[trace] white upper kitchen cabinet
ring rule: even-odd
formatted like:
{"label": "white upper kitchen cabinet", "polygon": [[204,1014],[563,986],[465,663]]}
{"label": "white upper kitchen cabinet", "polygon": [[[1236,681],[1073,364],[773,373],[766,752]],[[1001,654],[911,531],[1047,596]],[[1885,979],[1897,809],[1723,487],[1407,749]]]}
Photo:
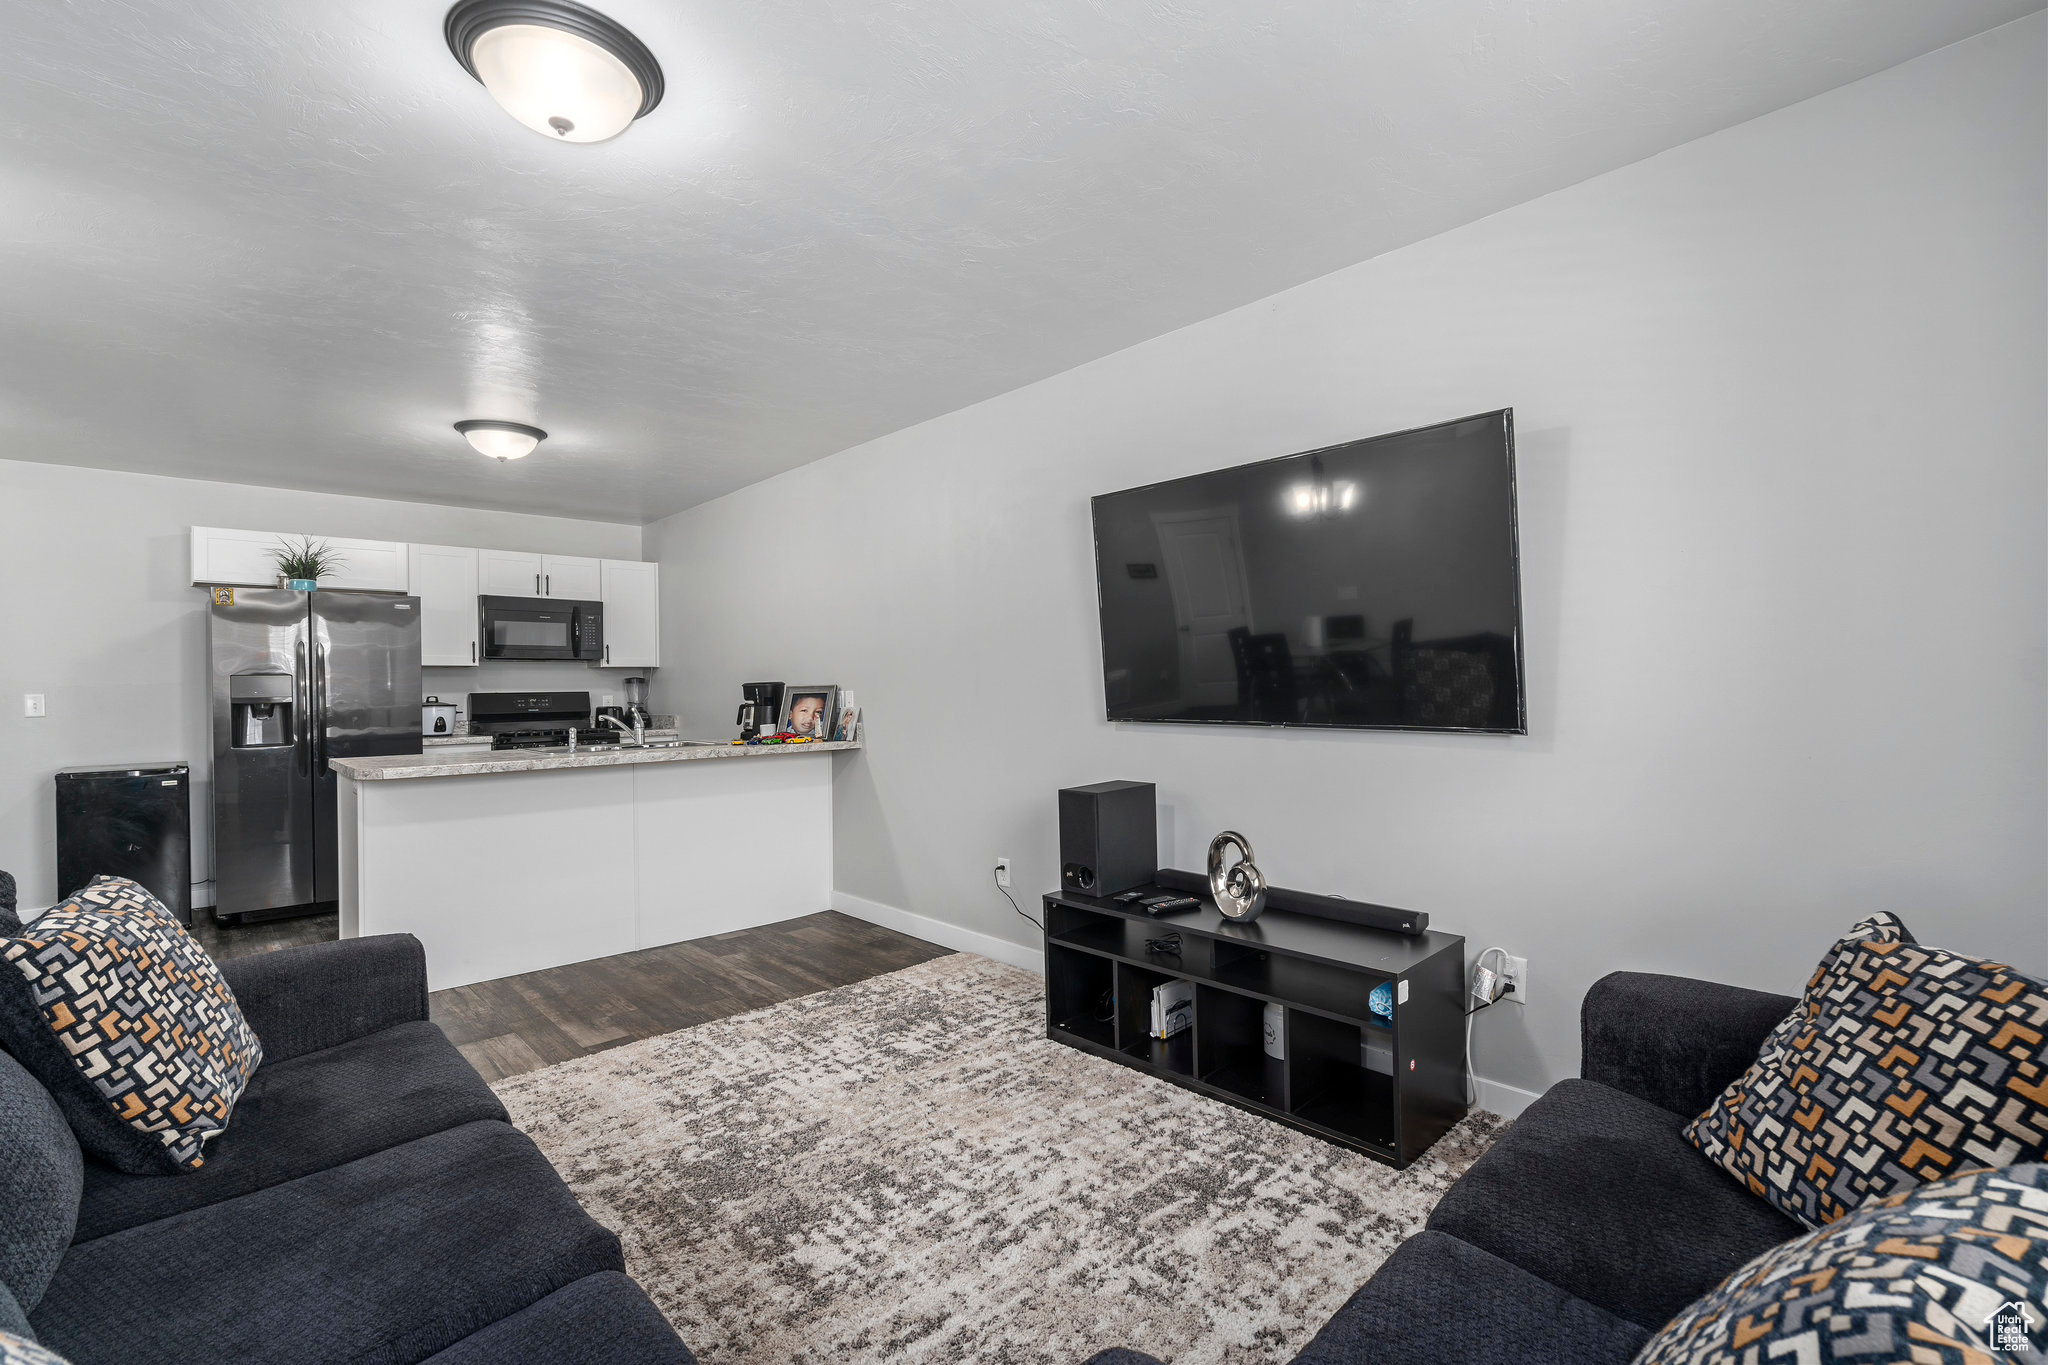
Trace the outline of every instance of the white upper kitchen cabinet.
{"label": "white upper kitchen cabinet", "polygon": [[562,598],[597,601],[601,590],[600,559],[498,550],[481,550],[480,554],[481,591],[484,595]]}
{"label": "white upper kitchen cabinet", "polygon": [[[298,532],[244,530],[195,526],[190,529],[192,583],[274,586],[277,578],[276,555],[288,538],[295,543],[301,538]],[[341,560],[338,569],[319,581],[326,588],[406,592],[408,577],[407,548],[404,543],[314,536],[315,542],[324,542]]]}
{"label": "white upper kitchen cabinet", "polygon": [[482,549],[479,553],[481,584],[480,592],[484,595],[533,597],[542,596],[542,555],[534,553]]}
{"label": "white upper kitchen cabinet", "polygon": [[602,590],[601,560],[593,558],[545,555],[541,557],[542,579],[542,596],[582,600],[599,600]]}
{"label": "white upper kitchen cabinet", "polygon": [[658,667],[660,663],[659,642],[659,563],[607,560],[601,561],[601,598],[604,608],[604,667]]}
{"label": "white upper kitchen cabinet", "polygon": [[420,599],[421,661],[422,666],[469,666],[479,663],[479,616],[478,605],[481,552],[473,548],[415,544],[409,546],[409,591]]}

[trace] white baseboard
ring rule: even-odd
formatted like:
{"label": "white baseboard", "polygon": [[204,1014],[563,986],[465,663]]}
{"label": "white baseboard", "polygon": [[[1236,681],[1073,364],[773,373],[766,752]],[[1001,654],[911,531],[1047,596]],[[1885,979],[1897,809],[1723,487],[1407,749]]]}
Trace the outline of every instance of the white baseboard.
{"label": "white baseboard", "polygon": [[948,948],[977,954],[1043,975],[1043,952],[1037,949],[834,889],[830,899],[831,909]]}
{"label": "white baseboard", "polygon": [[1537,1092],[1474,1076],[1475,1106],[1509,1118],[1516,1118],[1540,1096]]}

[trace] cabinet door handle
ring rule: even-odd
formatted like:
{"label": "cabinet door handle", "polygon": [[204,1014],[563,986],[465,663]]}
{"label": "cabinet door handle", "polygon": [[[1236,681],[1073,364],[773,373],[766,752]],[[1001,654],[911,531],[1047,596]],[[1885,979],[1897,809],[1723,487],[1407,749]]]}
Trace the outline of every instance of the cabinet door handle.
{"label": "cabinet door handle", "polygon": [[474,664],[477,662],[476,657],[476,644],[473,640],[469,646],[471,657],[471,663]]}
{"label": "cabinet door handle", "polygon": [[536,595],[542,595],[541,582],[541,576],[538,572],[536,575]]}
{"label": "cabinet door handle", "polygon": [[610,662],[611,647],[608,643],[605,647],[605,661],[608,665]]}
{"label": "cabinet door handle", "polygon": [[551,595],[551,575],[547,575],[545,579],[544,595]]}

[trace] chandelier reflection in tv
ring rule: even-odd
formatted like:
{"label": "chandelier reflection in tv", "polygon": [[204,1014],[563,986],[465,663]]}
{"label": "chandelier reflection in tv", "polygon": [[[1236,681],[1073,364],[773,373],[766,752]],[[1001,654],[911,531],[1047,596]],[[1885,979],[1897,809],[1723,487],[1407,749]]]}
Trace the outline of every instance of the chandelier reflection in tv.
{"label": "chandelier reflection in tv", "polygon": [[1332,481],[1327,477],[1322,457],[1318,454],[1310,456],[1310,479],[1289,486],[1287,497],[1288,509],[1298,517],[1329,517],[1352,511],[1359,499],[1359,485],[1351,480]]}
{"label": "chandelier reflection in tv", "polygon": [[1504,410],[1093,498],[1106,715],[1110,720],[1526,734],[1512,412]]}

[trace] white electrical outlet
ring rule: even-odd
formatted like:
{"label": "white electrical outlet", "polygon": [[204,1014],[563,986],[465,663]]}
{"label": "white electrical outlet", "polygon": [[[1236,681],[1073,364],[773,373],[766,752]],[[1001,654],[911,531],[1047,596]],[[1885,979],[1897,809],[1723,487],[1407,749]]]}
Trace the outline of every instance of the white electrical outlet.
{"label": "white electrical outlet", "polygon": [[38,693],[24,694],[23,713],[25,717],[42,717],[46,715],[45,695]]}
{"label": "white electrical outlet", "polygon": [[995,869],[995,877],[997,885],[1004,888],[1009,888],[1011,884],[1011,866],[1009,857],[1001,857],[996,860]]}
{"label": "white electrical outlet", "polygon": [[1510,999],[1523,1003],[1527,1002],[1529,993],[1528,974],[1528,959],[1524,957],[1506,956],[1503,961],[1501,976],[1503,986],[1512,985],[1514,989]]}

